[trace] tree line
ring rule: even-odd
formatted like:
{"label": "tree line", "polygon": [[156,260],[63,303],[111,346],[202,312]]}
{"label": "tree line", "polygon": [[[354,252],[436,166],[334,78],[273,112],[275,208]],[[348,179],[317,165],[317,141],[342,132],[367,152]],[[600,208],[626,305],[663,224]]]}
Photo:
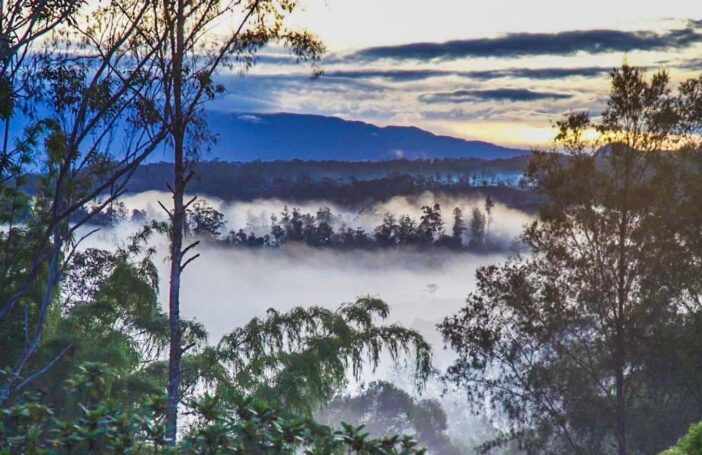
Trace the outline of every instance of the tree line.
{"label": "tree line", "polygon": [[[328,207],[321,207],[314,215],[302,212],[295,208],[288,210],[286,206],[279,216],[271,216],[270,232],[262,236],[241,229],[230,232],[220,240],[231,245],[254,247],[269,246],[277,247],[290,242],[300,242],[313,247],[328,247],[344,249],[367,249],[409,246],[422,248],[431,247],[440,247],[456,250],[484,251],[500,247],[489,237],[486,230],[488,217],[491,217],[492,200],[488,197],[486,204],[487,214],[477,207],[472,210],[471,219],[466,223],[461,208],[455,207],[452,212],[453,225],[448,234],[442,215],[440,203],[422,207],[419,222],[408,215],[396,216],[388,212],[384,215],[382,223],[369,232],[360,227],[353,228],[343,224],[335,231],[333,227],[337,222],[333,213]],[[202,213],[202,206],[194,208],[191,218],[192,229],[195,234],[204,234],[219,238],[219,231],[212,229],[211,217]]]}
{"label": "tree line", "polygon": [[[484,178],[462,162],[472,163],[475,159],[457,160],[446,160],[439,169],[455,166],[455,170],[439,172],[433,171],[439,160],[417,165],[418,169],[404,164],[405,159],[374,163],[314,162],[291,162],[287,167],[276,162],[266,163],[232,163],[204,161],[196,163],[197,175],[188,183],[192,193],[208,195],[228,201],[252,201],[258,199],[281,199],[294,202],[325,200],[335,204],[351,207],[360,207],[387,200],[396,196],[418,196],[427,192],[477,198],[489,195],[498,202],[522,210],[535,211],[539,204],[539,198],[530,191],[526,179],[520,179],[517,186],[499,179],[500,174],[518,175],[525,170],[528,156],[507,160],[496,160],[494,174]],[[130,192],[160,191],[172,183],[167,163],[153,163],[141,166],[136,170],[128,188]],[[494,162],[485,162],[482,167]]]}
{"label": "tree line", "polygon": [[[304,212],[300,209],[284,207],[279,215],[271,215],[267,233],[258,236],[251,228],[248,232],[243,228],[231,230],[225,233],[227,223],[224,214],[202,200],[196,201],[187,211],[186,227],[189,234],[203,240],[234,246],[251,247],[278,247],[291,242],[303,243],[309,246],[345,249],[368,249],[409,246],[422,248],[431,247],[441,247],[454,250],[466,250],[478,252],[497,250],[503,247],[496,238],[489,236],[489,221],[493,220],[494,201],[487,195],[482,208],[473,207],[469,221],[465,219],[461,208],[455,207],[452,211],[452,225],[448,230],[443,218],[440,203],[421,207],[421,214],[418,221],[408,215],[397,216],[390,213],[384,215],[382,223],[368,232],[361,227],[350,227],[328,207],[322,206],[313,214]],[[114,227],[127,220],[142,224],[149,219],[146,210],[134,209],[130,212],[122,202],[118,201],[98,212],[91,220],[91,224]]]}

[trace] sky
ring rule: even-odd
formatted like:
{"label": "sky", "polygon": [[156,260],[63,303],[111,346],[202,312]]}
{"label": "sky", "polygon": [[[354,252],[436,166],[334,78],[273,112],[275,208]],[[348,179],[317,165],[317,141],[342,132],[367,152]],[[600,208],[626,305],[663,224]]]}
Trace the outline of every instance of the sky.
{"label": "sky", "polygon": [[553,136],[552,123],[566,112],[586,110],[596,115],[606,103],[609,70],[625,62],[652,70],[668,69],[675,84],[702,71],[702,10],[696,0],[641,1],[627,0],[592,0],[586,3],[558,0],[492,0],[484,3],[465,0],[302,0],[303,8],[290,19],[290,26],[309,29],[320,37],[328,49],[321,64],[325,76],[312,80],[310,66],[295,63],[281,48],[267,48],[262,53],[255,68],[244,77],[233,74],[220,74],[228,93],[212,105],[211,109],[241,112],[285,112],[330,115],[377,124],[417,126],[437,133],[513,146],[545,147]]}

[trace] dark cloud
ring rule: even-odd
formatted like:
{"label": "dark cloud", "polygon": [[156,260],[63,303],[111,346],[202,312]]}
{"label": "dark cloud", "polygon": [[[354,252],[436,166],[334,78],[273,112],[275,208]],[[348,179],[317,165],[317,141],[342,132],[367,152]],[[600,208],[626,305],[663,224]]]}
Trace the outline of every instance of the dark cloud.
{"label": "dark cloud", "polygon": [[420,69],[414,70],[404,70],[400,69],[396,70],[370,69],[371,70],[358,69],[360,70],[342,70],[325,72],[324,76],[332,78],[367,79],[368,78],[379,78],[402,82],[403,81],[411,81],[420,80],[457,74],[462,74],[459,72],[440,70]]}
{"label": "dark cloud", "polygon": [[441,43],[412,43],[401,45],[372,47],[361,50],[349,56],[350,59],[370,60],[381,59],[444,60],[474,57],[497,57],[506,58],[539,55],[570,55],[582,52],[593,54],[611,52],[648,51],[684,48],[701,40],[702,36],[698,31],[701,21],[690,21],[686,27],[659,33],[648,31],[593,30],[569,31],[555,33],[514,33],[494,38],[458,40]]}
{"label": "dark cloud", "polygon": [[500,70],[473,71],[468,73],[468,77],[485,80],[501,78],[522,78],[543,80],[573,77],[594,77],[609,73],[613,68],[597,67],[582,67],[578,68],[542,68],[538,69],[526,68],[515,68]]}
{"label": "dark cloud", "polygon": [[702,59],[698,58],[693,59],[685,60],[676,64],[678,67],[689,70],[698,71],[702,70]]}
{"label": "dark cloud", "polygon": [[325,73],[325,77],[334,78],[363,79],[372,78],[386,79],[399,82],[423,80],[437,77],[456,76],[480,80],[487,80],[505,78],[522,78],[543,80],[573,77],[595,77],[608,73],[612,68],[598,67],[582,67],[578,68],[544,68],[540,69],[524,68],[514,68],[498,70],[468,71],[458,71],[423,69],[415,69],[407,70],[397,69],[393,70],[373,69],[346,70],[332,71]]}
{"label": "dark cloud", "polygon": [[267,54],[258,54],[255,58],[256,63],[268,64],[277,65],[294,65],[299,63],[297,58],[294,56],[286,54],[278,54],[271,53]]}
{"label": "dark cloud", "polygon": [[534,101],[550,99],[567,99],[574,96],[566,93],[534,91],[528,89],[506,88],[498,89],[472,90],[463,89],[450,92],[437,92],[424,94],[419,97],[420,101],[431,104],[436,103],[460,103],[474,101]]}

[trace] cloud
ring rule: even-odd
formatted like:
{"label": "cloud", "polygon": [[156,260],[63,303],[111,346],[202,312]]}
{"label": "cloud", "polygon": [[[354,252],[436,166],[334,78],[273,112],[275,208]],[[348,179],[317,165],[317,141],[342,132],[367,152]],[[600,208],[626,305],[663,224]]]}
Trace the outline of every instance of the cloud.
{"label": "cloud", "polygon": [[656,51],[685,48],[699,41],[702,37],[698,30],[700,23],[691,20],[686,27],[659,33],[648,31],[626,31],[606,29],[565,31],[556,33],[512,33],[494,38],[481,38],[449,41],[441,43],[420,42],[397,45],[372,47],[360,50],[348,56],[352,60],[396,59],[401,60],[446,60],[476,57],[494,57],[509,58],[542,55],[572,55],[581,52],[595,54],[611,52]]}
{"label": "cloud", "polygon": [[553,68],[512,68],[496,70],[466,71],[458,71],[427,69],[359,69],[330,71],[324,74],[328,78],[363,79],[370,79],[374,78],[390,80],[396,82],[417,81],[440,77],[456,76],[466,78],[480,80],[486,80],[506,78],[522,78],[542,80],[567,78],[572,77],[597,77],[608,73],[612,69],[607,67],[589,67]]}
{"label": "cloud", "polygon": [[688,70],[698,71],[702,70],[702,58],[694,58],[692,59],[684,60],[676,64],[676,66]]}
{"label": "cloud", "polygon": [[255,115],[248,114],[238,115],[238,119],[241,120],[254,124],[261,124],[266,122],[260,117]]}
{"label": "cloud", "polygon": [[459,72],[441,70],[419,69],[399,69],[395,70],[373,69],[369,70],[361,69],[356,70],[342,70],[326,72],[324,77],[331,78],[341,78],[356,79],[377,78],[386,79],[399,82],[406,81],[413,81],[459,74],[463,74]]}
{"label": "cloud", "polygon": [[498,70],[472,71],[464,74],[468,77],[484,80],[503,78],[522,78],[542,80],[567,78],[572,77],[594,77],[609,73],[613,68],[601,67],[576,67],[572,68],[513,68]]}
{"label": "cloud", "polygon": [[460,103],[474,101],[534,101],[550,99],[568,99],[574,96],[566,93],[535,91],[527,89],[511,88],[499,88],[497,89],[469,90],[463,89],[450,92],[437,92],[424,94],[419,97],[420,101],[427,103]]}

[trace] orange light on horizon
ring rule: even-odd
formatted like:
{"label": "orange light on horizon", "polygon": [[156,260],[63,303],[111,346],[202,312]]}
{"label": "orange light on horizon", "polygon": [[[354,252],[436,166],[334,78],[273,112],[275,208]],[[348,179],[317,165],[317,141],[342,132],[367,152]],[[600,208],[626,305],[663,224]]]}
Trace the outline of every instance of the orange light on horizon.
{"label": "orange light on horizon", "polygon": [[[471,122],[447,123],[433,123],[427,127],[440,133],[471,140],[479,140],[505,146],[529,149],[539,149],[550,148],[556,135],[556,129],[550,124],[531,124],[523,122],[509,121],[469,121]],[[584,134],[583,138],[587,141],[595,140],[597,133],[594,129],[589,129]]]}

